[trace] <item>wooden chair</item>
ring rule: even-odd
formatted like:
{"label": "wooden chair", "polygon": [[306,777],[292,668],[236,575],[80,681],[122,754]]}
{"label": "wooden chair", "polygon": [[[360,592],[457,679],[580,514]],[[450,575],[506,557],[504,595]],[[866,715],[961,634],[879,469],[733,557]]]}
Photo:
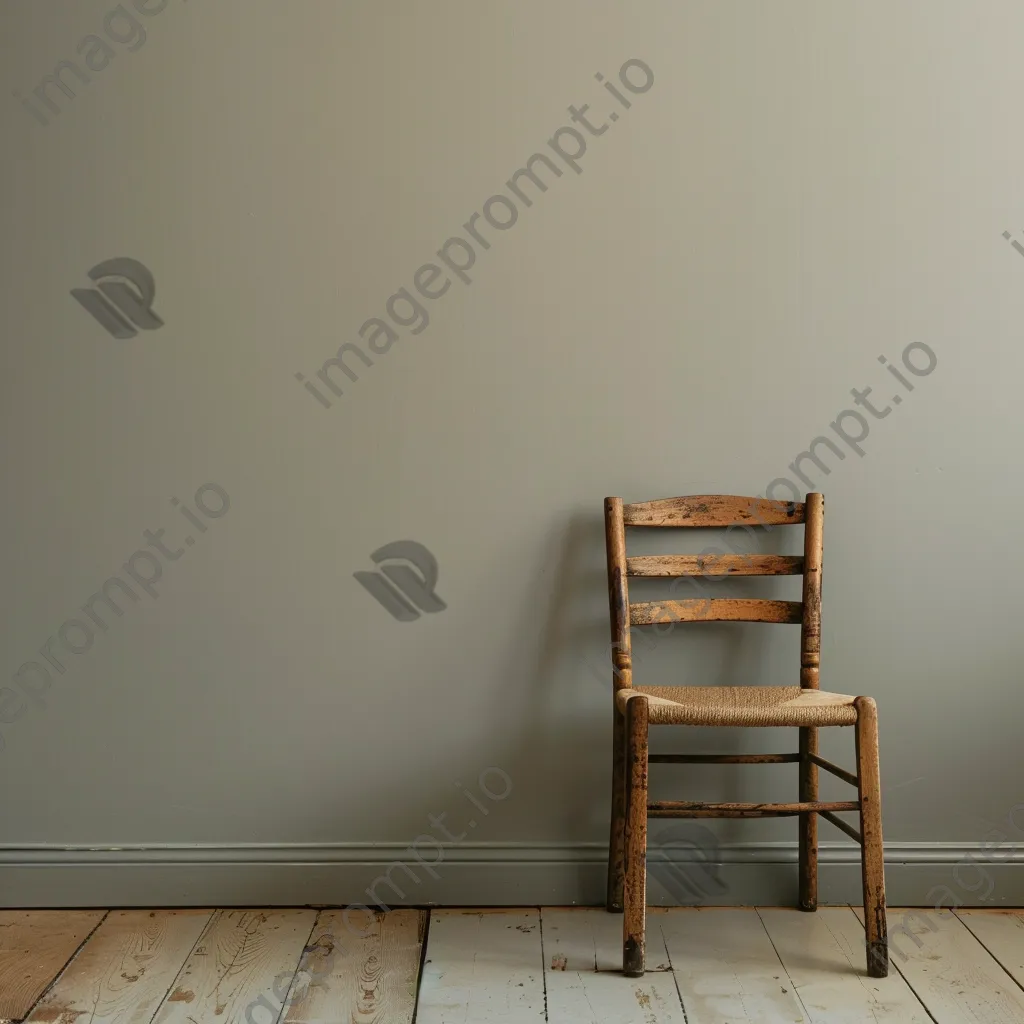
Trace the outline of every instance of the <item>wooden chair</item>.
{"label": "wooden chair", "polygon": [[[719,495],[680,497],[625,505],[617,496],[605,499],[606,533],[614,687],[613,772],[607,910],[624,912],[623,969],[628,976],[642,976],[645,968],[646,836],[648,817],[685,818],[799,816],[799,906],[805,911],[817,910],[817,816],[821,816],[860,843],[868,975],[882,978],[888,974],[876,704],[870,697],[829,693],[819,690],[823,496],[811,492],[802,503]],[[733,621],[801,624],[800,686],[669,687],[632,685],[631,626],[693,621]],[[799,764],[799,801],[771,804],[664,801],[648,803],[648,763]],[[626,557],[625,527],[774,527],[804,523],[803,556],[718,554]],[[789,754],[721,755],[648,755],[648,725],[798,727],[800,752]],[[702,576],[803,575],[802,601],[693,598],[629,604],[627,577],[689,577]],[[853,775],[818,755],[818,727],[853,726],[856,738],[857,775]],[[817,800],[819,767],[857,788],[858,800],[823,803]],[[860,832],[836,815],[837,811],[859,811]]]}

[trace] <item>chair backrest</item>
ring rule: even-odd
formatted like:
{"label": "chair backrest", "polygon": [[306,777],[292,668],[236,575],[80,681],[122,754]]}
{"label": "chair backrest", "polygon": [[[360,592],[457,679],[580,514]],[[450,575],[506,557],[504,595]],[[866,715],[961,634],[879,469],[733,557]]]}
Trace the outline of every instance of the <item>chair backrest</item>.
{"label": "chair backrest", "polygon": [[[620,497],[605,498],[605,521],[611,629],[613,674],[616,689],[632,686],[631,625],[701,621],[738,621],[801,624],[801,688],[819,688],[822,551],[824,499],[820,493],[808,493],[803,504],[729,495],[694,495],[624,505]],[[772,527],[804,524],[803,556],[746,554],[626,556],[626,528],[726,528],[726,535],[737,527],[753,533],[752,526]],[[803,575],[802,601],[754,599],[693,598],[629,604],[627,577],[675,577],[676,583],[702,576],[751,576],[756,575]]]}

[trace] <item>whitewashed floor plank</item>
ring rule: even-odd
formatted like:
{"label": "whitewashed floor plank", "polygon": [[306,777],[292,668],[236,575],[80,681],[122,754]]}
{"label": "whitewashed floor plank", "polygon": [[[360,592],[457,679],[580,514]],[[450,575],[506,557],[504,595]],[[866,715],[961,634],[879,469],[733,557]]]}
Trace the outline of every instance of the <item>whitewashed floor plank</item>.
{"label": "whitewashed floor plank", "polygon": [[284,1024],[334,1024],[354,1022],[361,1024],[410,1024],[414,1015],[425,915],[424,911],[397,909],[386,912],[374,912],[370,918],[365,911],[324,910],[320,914],[303,955],[287,998]]}
{"label": "whitewashed floor plank", "polygon": [[1011,911],[995,910],[973,910],[961,909],[955,913],[989,952],[1020,985],[1024,985],[1024,910]]}
{"label": "whitewashed floor plank", "polygon": [[141,910],[115,910],[110,912],[53,987],[35,1007],[28,1019],[29,1024],[73,1021],[84,1015],[91,1024],[149,1024],[212,915],[212,910],[151,911]]}
{"label": "whitewashed floor plank", "polygon": [[544,976],[539,911],[535,909],[433,911],[429,928],[427,949],[420,986],[417,1024],[532,1024],[545,1020]]}
{"label": "whitewashed floor plank", "polygon": [[547,994],[548,1020],[560,1024],[687,1024],[672,972],[650,972],[641,978],[629,978],[620,973],[589,971],[547,971]]}
{"label": "whitewashed floor plank", "polygon": [[759,908],[758,913],[790,978],[810,1024],[931,1024],[930,1018],[904,978],[894,969],[886,979],[869,978],[866,973],[864,929],[858,919],[847,907],[831,907],[808,913],[793,909]]}
{"label": "whitewashed floor plank", "polygon": [[792,983],[776,952],[757,912],[751,908],[677,908],[648,919],[648,934],[653,924],[662,930],[689,1024],[804,1024],[807,1020]]}
{"label": "whitewashed floor plank", "polygon": [[154,1018],[154,1024],[275,1024],[316,919],[316,911],[304,909],[217,910],[174,982],[172,988]]}
{"label": "whitewashed floor plank", "polygon": [[891,961],[905,977],[938,1024],[1021,1024],[1024,1020],[1024,993],[952,911],[889,909],[888,924]]}
{"label": "whitewashed floor plank", "polygon": [[[602,908],[541,908],[545,971],[608,971],[622,973],[623,915],[609,913]],[[668,971],[670,967],[660,929],[655,925],[661,916],[657,908],[648,908],[647,945],[647,968],[649,972]]]}

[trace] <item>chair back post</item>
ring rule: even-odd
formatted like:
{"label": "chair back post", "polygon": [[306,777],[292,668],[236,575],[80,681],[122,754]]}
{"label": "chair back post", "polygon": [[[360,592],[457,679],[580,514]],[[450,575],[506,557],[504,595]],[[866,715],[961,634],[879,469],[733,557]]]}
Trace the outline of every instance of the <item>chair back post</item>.
{"label": "chair back post", "polygon": [[821,604],[824,500],[822,493],[807,493],[805,502],[803,589],[802,593],[801,656],[800,683],[802,688],[819,689],[821,626]]}
{"label": "chair back post", "polygon": [[605,525],[611,634],[611,648],[614,689],[618,690],[632,687],[631,641],[630,637],[625,530],[622,498],[609,496],[605,501]]}

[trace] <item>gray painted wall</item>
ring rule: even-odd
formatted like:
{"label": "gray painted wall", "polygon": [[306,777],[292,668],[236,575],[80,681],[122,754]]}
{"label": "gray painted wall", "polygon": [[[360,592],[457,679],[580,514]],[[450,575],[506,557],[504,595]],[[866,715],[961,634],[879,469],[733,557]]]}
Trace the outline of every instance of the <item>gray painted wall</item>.
{"label": "gray painted wall", "polygon": [[[357,902],[389,862],[445,858],[434,872],[395,870],[404,894],[377,889],[386,902],[599,902],[609,789],[610,673],[600,668],[607,636],[601,501],[698,492],[760,493],[779,476],[827,494],[823,686],[879,699],[891,894],[897,902],[932,902],[942,884],[961,902],[1021,902],[1021,705],[1020,384],[1024,275],[1024,147],[1018,125],[1024,9],[1010,2],[540,3],[140,0],[116,10],[108,0],[23,0],[0,11],[4,206],[4,529],[0,787],[0,904]],[[638,668],[638,682],[796,682],[797,628],[705,625],[662,638]],[[696,836],[723,867],[717,902],[792,898],[794,822],[723,822]],[[117,256],[138,260],[154,274],[157,326],[117,340],[73,297],[95,265]],[[399,622],[354,578],[384,544],[421,543],[438,559],[440,610]],[[655,793],[737,800],[795,796],[793,766],[656,771]],[[856,873],[843,837],[826,826],[825,895],[856,900]],[[690,750],[794,749],[791,735],[681,733]],[[345,342],[354,382],[329,366],[322,402],[303,387]],[[818,434],[829,472],[803,460],[806,484],[787,468]],[[825,756],[850,764],[851,732],[825,736]],[[116,574],[121,616],[88,598]],[[70,98],[43,79],[63,59],[79,65],[62,73]],[[535,152],[544,192],[515,172]],[[788,581],[755,583],[758,593],[791,594]],[[883,355],[914,386],[911,392],[878,361]]]}

